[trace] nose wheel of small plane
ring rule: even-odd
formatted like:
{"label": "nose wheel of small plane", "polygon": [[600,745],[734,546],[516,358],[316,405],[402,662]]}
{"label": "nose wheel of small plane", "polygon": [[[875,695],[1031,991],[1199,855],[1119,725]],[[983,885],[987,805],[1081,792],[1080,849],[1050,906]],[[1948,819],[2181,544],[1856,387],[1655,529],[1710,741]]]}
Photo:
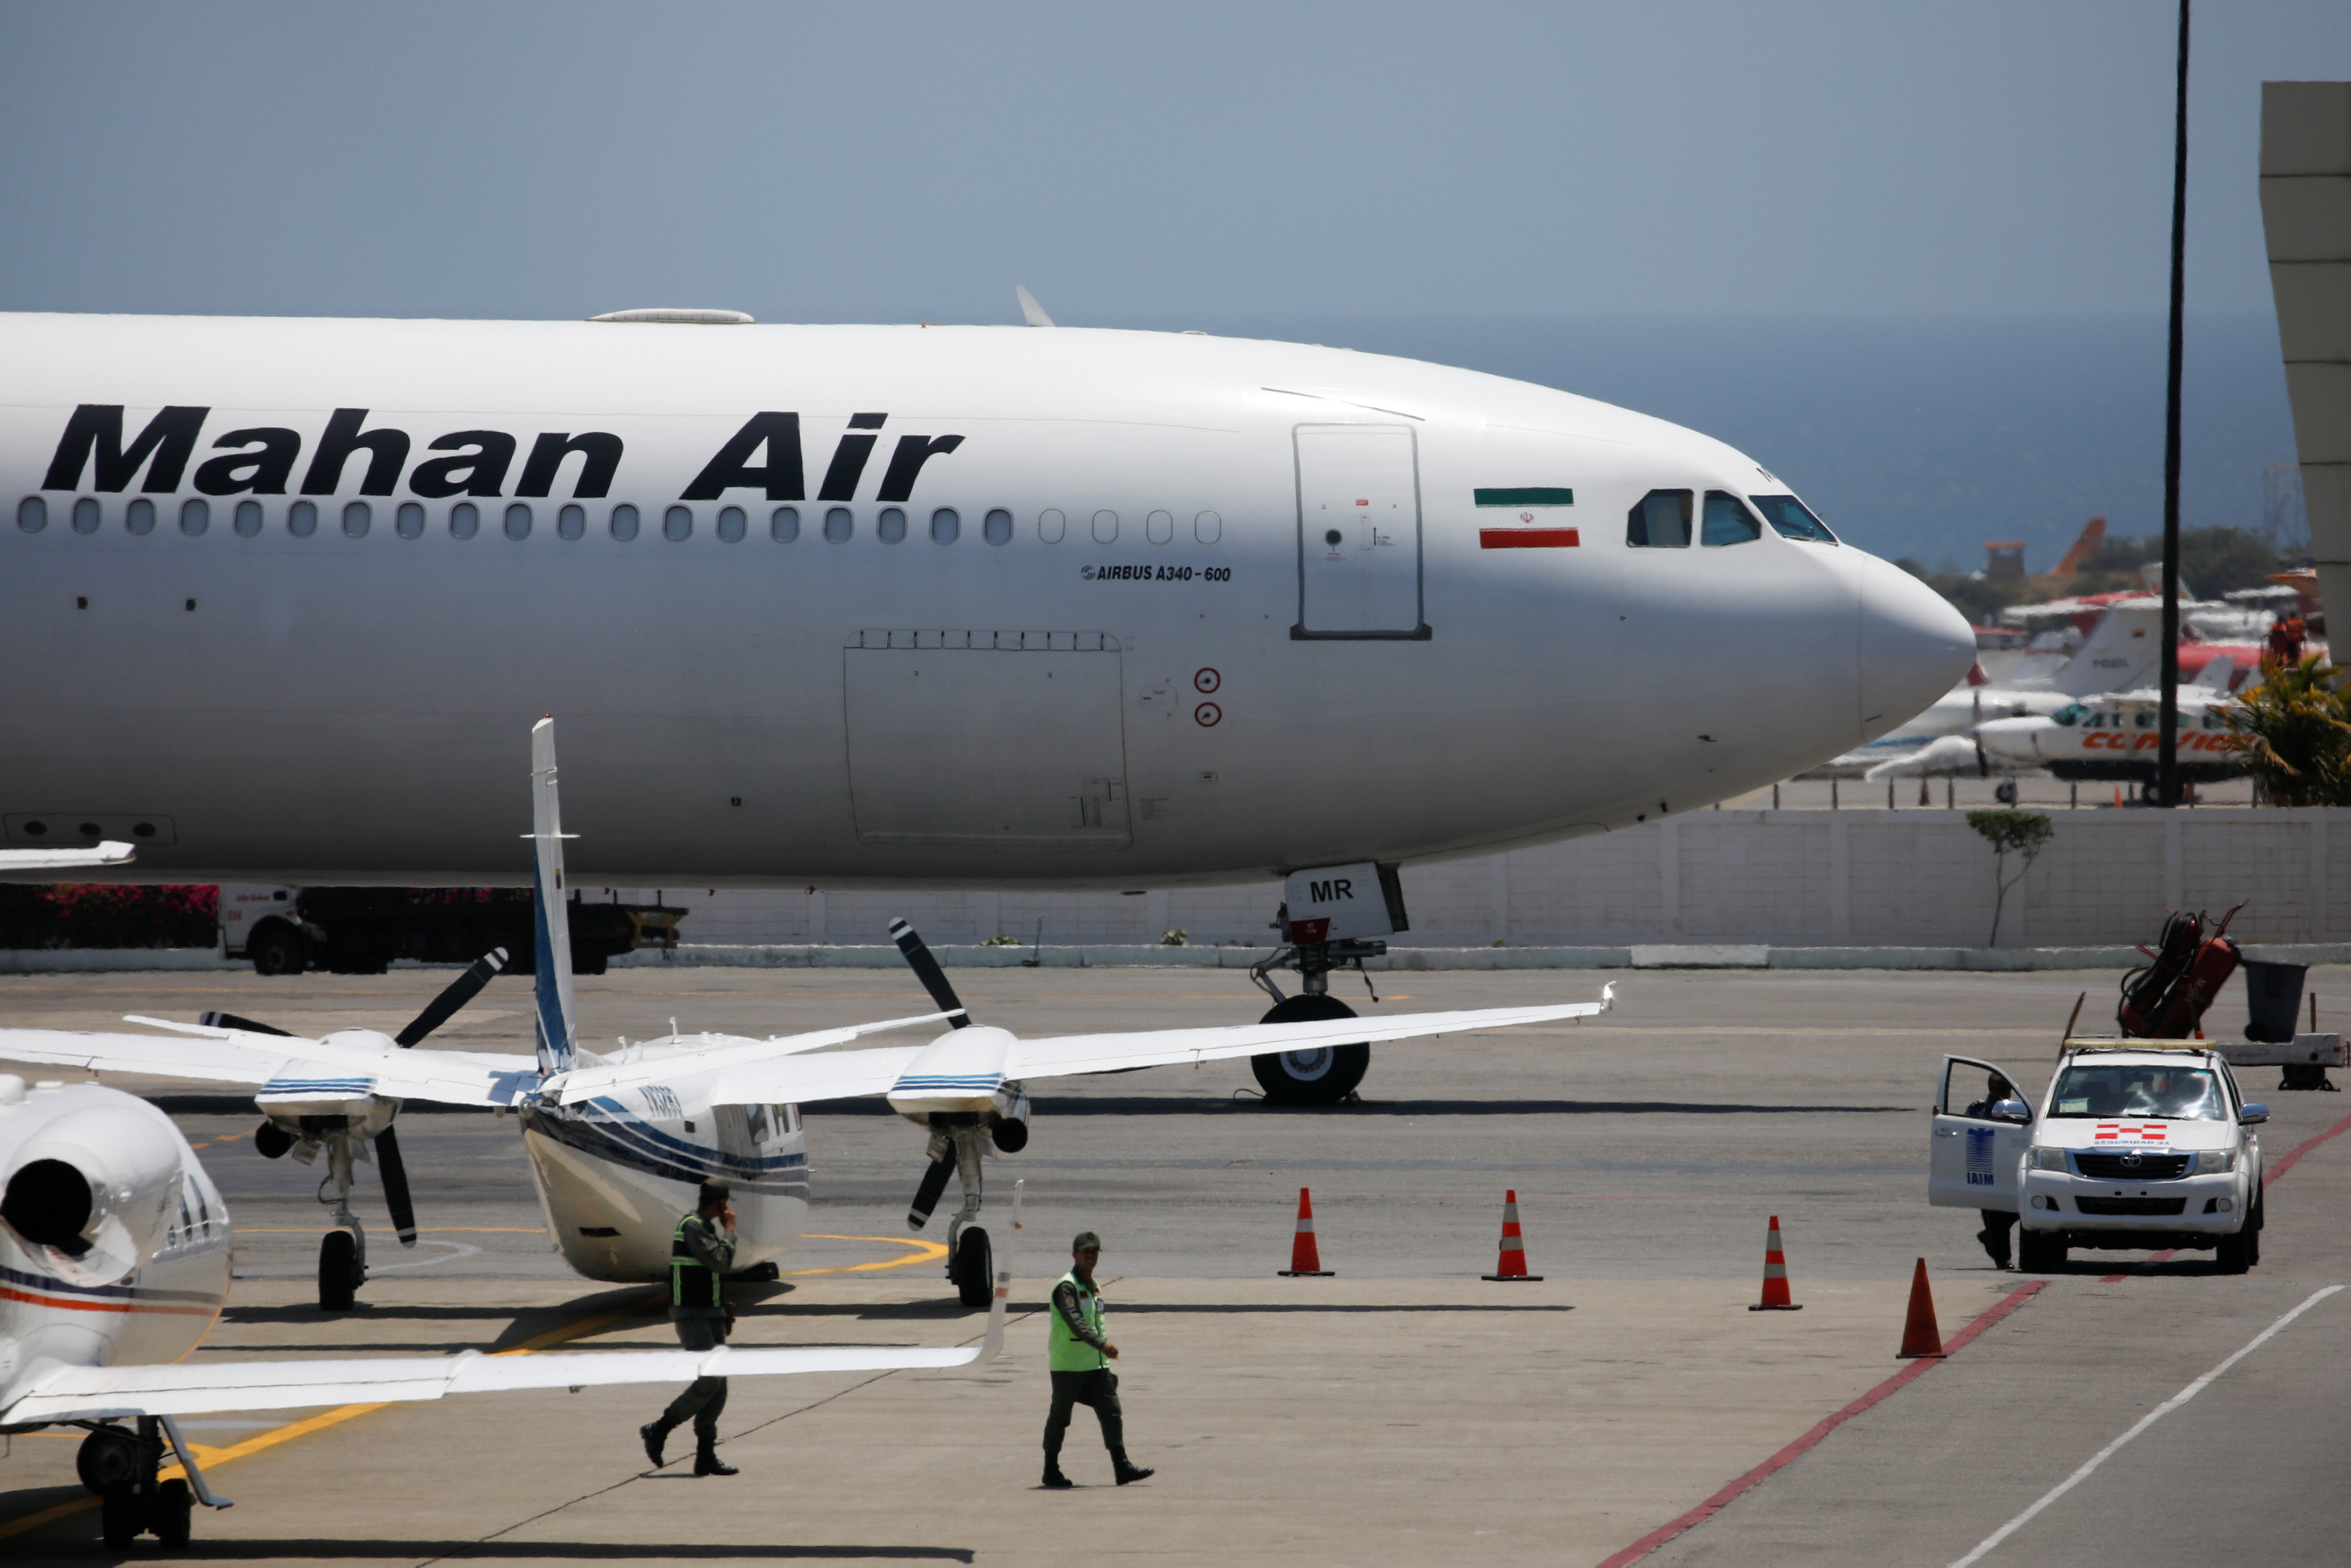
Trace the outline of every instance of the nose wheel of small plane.
{"label": "nose wheel of small plane", "polygon": [[321,1239],[318,1272],[318,1298],[320,1310],[328,1312],[350,1311],[355,1304],[356,1289],[365,1281],[365,1269],[360,1240],[354,1231],[337,1230],[329,1232]]}
{"label": "nose wheel of small plane", "polygon": [[951,1246],[949,1276],[957,1292],[959,1304],[967,1309],[987,1308],[992,1298],[994,1270],[990,1240],[986,1230],[976,1225],[964,1225]]}

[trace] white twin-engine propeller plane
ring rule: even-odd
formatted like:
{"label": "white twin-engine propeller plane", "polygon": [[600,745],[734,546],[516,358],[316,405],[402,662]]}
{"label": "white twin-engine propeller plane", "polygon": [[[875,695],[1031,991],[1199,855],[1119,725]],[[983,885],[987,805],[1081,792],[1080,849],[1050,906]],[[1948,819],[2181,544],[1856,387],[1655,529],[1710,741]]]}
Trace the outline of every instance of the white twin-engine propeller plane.
{"label": "white twin-engine propeller plane", "polygon": [[[109,1547],[122,1548],[148,1531],[173,1548],[188,1544],[193,1505],[231,1506],[211,1488],[174,1418],[202,1413],[434,1399],[452,1394],[685,1381],[700,1376],[956,1367],[994,1358],[1000,1349],[1010,1264],[997,1277],[983,1345],[973,1347],[862,1346],[606,1352],[187,1362],[224,1307],[230,1277],[232,1229],[220,1194],[172,1121],[149,1103],[100,1085],[37,1084],[0,1075],[0,1435],[68,1425],[89,1430],[76,1459],[81,1481],[102,1499],[102,1533]],[[167,1458],[177,1458],[185,1478],[162,1479]]]}
{"label": "white twin-engine propeller plane", "polygon": [[[1612,1005],[1613,986],[1595,1002],[1071,1036],[1026,1041],[1001,1028],[972,1025],[933,957],[902,921],[893,934],[941,1010],[928,1014],[767,1039],[674,1035],[598,1054],[576,1044],[570,968],[551,956],[569,952],[552,718],[533,728],[537,1057],[411,1049],[479,992],[503,961],[496,952],[477,962],[396,1036],[354,1028],[310,1041],[215,1012],[197,1025],[132,1017],[171,1035],[0,1030],[0,1060],[256,1085],[266,1121],[255,1141],[265,1156],[328,1157],[339,1226],[321,1243],[319,1304],[345,1308],[365,1276],[363,1233],[349,1205],[354,1161],[372,1146],[401,1242],[413,1245],[416,1229],[392,1121],[405,1100],[496,1108],[517,1115],[550,1231],[569,1265],[591,1280],[631,1282],[666,1279],[674,1226],[705,1179],[733,1184],[742,1268],[763,1278],[801,1234],[810,1182],[800,1104],[877,1094],[930,1135],[929,1165],[908,1220],[919,1229],[954,1171],[965,1196],[949,1234],[949,1272],[966,1306],[984,1305],[994,1272],[987,1236],[977,1225],[985,1145],[1014,1153],[1028,1142],[1029,1080],[1281,1053],[1360,1050],[1365,1044],[1589,1016]],[[944,1022],[952,1026],[929,1044],[809,1054],[870,1033]]]}

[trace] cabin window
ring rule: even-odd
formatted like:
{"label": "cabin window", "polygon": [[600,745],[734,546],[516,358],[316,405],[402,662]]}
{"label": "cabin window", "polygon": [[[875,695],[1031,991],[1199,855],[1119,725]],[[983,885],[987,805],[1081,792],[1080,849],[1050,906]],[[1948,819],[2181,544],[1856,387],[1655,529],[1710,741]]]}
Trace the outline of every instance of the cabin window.
{"label": "cabin window", "polygon": [[130,502],[125,512],[126,531],[134,535],[144,535],[152,533],[155,525],[155,509],[152,502],[142,497]]}
{"label": "cabin window", "polygon": [[342,530],[348,537],[358,538],[363,537],[368,534],[371,522],[371,507],[367,502],[352,502],[344,506],[341,516]]}
{"label": "cabin window", "polygon": [[1048,544],[1062,543],[1066,529],[1066,518],[1061,511],[1055,509],[1040,513],[1038,524],[1040,541]]}
{"label": "cabin window", "polygon": [[1092,538],[1099,544],[1110,544],[1116,540],[1119,528],[1119,517],[1116,512],[1109,510],[1101,510],[1092,514]]}
{"label": "cabin window", "polygon": [[609,524],[611,535],[615,541],[625,542],[632,541],[639,533],[639,513],[636,507],[625,504],[613,507]]}
{"label": "cabin window", "polygon": [[771,538],[777,543],[791,543],[797,540],[799,531],[799,515],[796,507],[785,506],[775,509],[771,515],[770,525]]}
{"label": "cabin window", "polygon": [[835,507],[828,510],[823,525],[823,536],[828,542],[840,543],[848,541],[852,536],[853,522],[852,512],[845,507]]}
{"label": "cabin window", "polygon": [[906,529],[905,514],[901,508],[891,507],[883,509],[877,519],[877,537],[884,545],[893,545],[903,542]]}
{"label": "cabin window", "polygon": [[413,540],[420,538],[424,531],[426,520],[424,509],[420,503],[409,502],[400,504],[395,513],[395,532],[400,538]]}
{"label": "cabin window", "polygon": [[470,539],[477,534],[479,524],[479,511],[472,503],[460,503],[452,507],[449,516],[449,531],[452,537],[461,539]]}
{"label": "cabin window", "polygon": [[586,523],[585,509],[576,504],[563,505],[559,512],[558,527],[559,537],[567,541],[577,541],[584,536]]}
{"label": "cabin window", "polygon": [[183,503],[180,512],[179,525],[183,535],[193,536],[203,535],[209,528],[209,503],[200,498],[190,498]]}
{"label": "cabin window", "polygon": [[530,535],[534,520],[532,509],[527,504],[518,503],[508,505],[505,510],[503,526],[506,536],[513,540],[523,540]]}
{"label": "cabin window", "polygon": [[1171,514],[1165,511],[1155,510],[1146,517],[1146,538],[1152,545],[1166,545],[1172,541],[1174,530],[1174,521]]}
{"label": "cabin window", "polygon": [[27,533],[38,533],[46,528],[47,518],[47,511],[45,498],[36,495],[24,497],[20,502],[17,516],[18,524],[21,530]]}
{"label": "cabin window", "polygon": [[95,498],[85,497],[76,500],[71,515],[71,525],[76,533],[87,535],[96,533],[100,525],[101,511],[99,504]]}
{"label": "cabin window", "polygon": [[1773,495],[1755,495],[1749,498],[1779,534],[1787,538],[1834,545],[1840,541],[1792,494]]}
{"label": "cabin window", "polygon": [[233,527],[235,534],[242,537],[257,536],[263,525],[263,510],[260,503],[248,499],[238,504],[234,512]]}
{"label": "cabin window", "polygon": [[1701,545],[1709,547],[1725,546],[1760,540],[1761,526],[1731,493],[1708,490],[1705,497],[1701,525]]}
{"label": "cabin window", "polygon": [[2154,728],[2157,715],[2150,711],[2141,710],[2135,716],[2134,721],[2136,727],[2142,729]]}
{"label": "cabin window", "polygon": [[747,516],[741,507],[728,506],[719,512],[716,522],[717,537],[724,543],[732,544],[740,542],[745,536],[747,530]]}
{"label": "cabin window", "polygon": [[313,503],[306,500],[295,502],[288,507],[287,526],[289,536],[308,537],[314,534],[317,526],[317,508]]}
{"label": "cabin window", "polygon": [[1632,547],[1686,547],[1689,545],[1694,506],[1694,492],[1685,490],[1653,490],[1633,507],[1628,515],[1627,545]]}
{"label": "cabin window", "polygon": [[691,538],[694,524],[694,514],[690,509],[681,505],[668,507],[664,514],[663,533],[664,538],[674,542],[681,542]]}
{"label": "cabin window", "polygon": [[2062,708],[2052,715],[2053,722],[2060,726],[2071,727],[2081,722],[2087,712],[2087,709],[2077,703],[2071,703]]}
{"label": "cabin window", "polygon": [[998,508],[987,512],[983,524],[983,537],[986,543],[992,545],[1000,545],[1010,542],[1014,527],[1012,515],[1008,510]]}
{"label": "cabin window", "polygon": [[935,511],[932,515],[930,528],[933,542],[943,545],[953,545],[959,538],[959,514],[953,509],[942,508]]}
{"label": "cabin window", "polygon": [[1196,514],[1195,521],[1196,540],[1204,545],[1215,545],[1220,541],[1222,524],[1220,514],[1211,510]]}

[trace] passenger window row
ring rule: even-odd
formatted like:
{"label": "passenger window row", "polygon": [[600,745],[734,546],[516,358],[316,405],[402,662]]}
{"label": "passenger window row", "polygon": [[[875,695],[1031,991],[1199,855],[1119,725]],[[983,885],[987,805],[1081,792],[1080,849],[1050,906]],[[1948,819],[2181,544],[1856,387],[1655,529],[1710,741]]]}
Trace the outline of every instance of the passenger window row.
{"label": "passenger window row", "polygon": [[[697,511],[686,505],[670,505],[661,512],[660,535],[673,543],[691,539],[697,530]],[[819,524],[821,537],[829,543],[845,543],[857,535],[857,514],[848,505],[827,508]],[[374,524],[374,508],[368,501],[351,501],[330,512],[348,537],[365,537]],[[872,517],[872,535],[885,545],[902,544],[908,535],[908,515],[902,507],[883,507]],[[213,525],[213,504],[200,497],[179,503],[176,524],[184,535],[204,535]],[[319,527],[319,507],[309,500],[297,500],[286,507],[283,523],[289,536],[310,537]],[[481,510],[470,501],[449,506],[444,519],[450,536],[471,540],[482,528]],[[538,519],[534,507],[519,501],[506,506],[497,521],[506,538],[529,538]],[[426,508],[413,501],[400,504],[392,510],[392,530],[402,539],[419,539],[427,528]],[[124,531],[135,535],[152,535],[157,527],[157,504],[141,496],[122,506]],[[954,545],[963,535],[959,512],[942,506],[929,514],[926,536],[936,545]],[[751,528],[745,508],[729,505],[716,511],[714,532],[724,544],[741,543]],[[256,537],[265,525],[263,503],[250,498],[235,504],[228,521],[237,536]],[[604,522],[611,538],[626,543],[638,537],[642,518],[637,505],[612,505]],[[985,513],[978,535],[990,546],[1009,544],[1016,531],[1012,513],[997,507]],[[801,535],[801,511],[787,504],[768,514],[768,535],[776,543],[791,544]],[[72,531],[85,535],[98,533],[102,521],[100,502],[86,495],[74,501],[68,514]],[[570,503],[556,511],[557,537],[574,542],[585,537],[590,523],[585,507]],[[21,531],[37,535],[48,525],[47,498],[34,494],[19,501],[16,521]],[[1059,510],[1046,510],[1037,517],[1037,539],[1057,545],[1067,535],[1067,515]],[[1150,544],[1167,545],[1176,535],[1173,515],[1154,510],[1145,520],[1144,534]],[[1120,535],[1119,514],[1108,510],[1093,513],[1090,531],[1096,543],[1112,544]],[[1202,511],[1193,522],[1196,540],[1213,545],[1221,539],[1221,516]]]}
{"label": "passenger window row", "polygon": [[1657,489],[1646,493],[1628,513],[1627,545],[1638,548],[1683,548],[1690,545],[1693,521],[1696,512],[1699,542],[1703,547],[1724,547],[1760,540],[1762,531],[1755,513],[1760,512],[1784,538],[1836,545],[1835,536],[1792,495],[1759,495],[1747,498],[1754,511],[1733,493],[1717,490],[1706,491],[1701,512],[1691,489]]}

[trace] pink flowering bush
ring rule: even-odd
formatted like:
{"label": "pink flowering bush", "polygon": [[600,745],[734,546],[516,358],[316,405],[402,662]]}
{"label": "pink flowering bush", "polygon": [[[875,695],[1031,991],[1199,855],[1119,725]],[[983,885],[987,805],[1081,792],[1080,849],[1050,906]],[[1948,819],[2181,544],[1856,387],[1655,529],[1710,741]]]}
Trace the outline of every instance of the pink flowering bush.
{"label": "pink flowering bush", "polygon": [[217,888],[210,885],[0,885],[0,948],[80,948],[211,947],[216,940]]}

